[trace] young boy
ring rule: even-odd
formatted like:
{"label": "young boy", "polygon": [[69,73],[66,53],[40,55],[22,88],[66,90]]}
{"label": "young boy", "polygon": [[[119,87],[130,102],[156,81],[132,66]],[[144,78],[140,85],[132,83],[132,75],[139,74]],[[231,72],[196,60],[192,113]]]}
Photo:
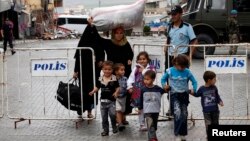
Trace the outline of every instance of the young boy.
{"label": "young boy", "polygon": [[153,84],[154,81],[156,77],[156,73],[152,70],[148,70],[144,75],[144,82],[145,86],[141,91],[140,102],[141,100],[139,107],[139,113],[143,110],[146,121],[148,132],[148,140],[151,141],[157,141],[157,137],[156,134],[158,118],[160,112],[161,102],[161,97],[163,93],[164,95],[164,90],[158,86]]}
{"label": "young boy", "polygon": [[112,75],[113,71],[113,62],[109,61],[105,61],[102,66],[103,76],[100,77],[98,83],[97,83],[95,88],[88,94],[92,96],[95,93],[101,88],[101,100],[100,98],[101,103],[100,110],[101,110],[102,122],[102,126],[104,131],[100,134],[103,136],[108,136],[109,134],[109,125],[108,116],[110,116],[112,126],[113,130],[113,133],[117,133],[118,131],[116,124],[116,109],[115,102],[116,104],[116,99],[119,95],[119,84],[117,80],[115,75]]}
{"label": "young boy", "polygon": [[200,87],[197,92],[197,93],[193,95],[196,97],[201,97],[201,104],[203,109],[204,119],[205,119],[206,133],[208,130],[208,125],[218,125],[219,123],[219,112],[218,103],[220,106],[224,106],[224,105],[218,93],[218,90],[216,86],[215,87],[216,79],[216,75],[214,72],[210,71],[206,71],[203,76],[204,82],[205,80],[205,85]]}
{"label": "young boy", "polygon": [[123,64],[119,63],[118,63],[114,65],[114,71],[119,83],[120,87],[120,94],[118,98],[116,100],[116,107],[118,127],[119,131],[123,131],[125,128],[124,124],[123,126],[123,121],[126,119],[124,114],[126,106],[127,87],[127,78],[123,75],[125,75],[125,66]]}

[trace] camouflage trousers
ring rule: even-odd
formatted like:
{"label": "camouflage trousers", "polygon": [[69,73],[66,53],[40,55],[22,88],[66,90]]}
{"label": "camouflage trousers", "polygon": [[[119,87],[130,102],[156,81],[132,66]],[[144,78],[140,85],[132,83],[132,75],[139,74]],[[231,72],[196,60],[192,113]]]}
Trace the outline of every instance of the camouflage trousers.
{"label": "camouflage trousers", "polygon": [[[231,44],[235,44],[239,43],[239,39],[237,34],[229,34],[229,43]],[[236,55],[238,46],[231,46],[229,52],[230,55]]]}

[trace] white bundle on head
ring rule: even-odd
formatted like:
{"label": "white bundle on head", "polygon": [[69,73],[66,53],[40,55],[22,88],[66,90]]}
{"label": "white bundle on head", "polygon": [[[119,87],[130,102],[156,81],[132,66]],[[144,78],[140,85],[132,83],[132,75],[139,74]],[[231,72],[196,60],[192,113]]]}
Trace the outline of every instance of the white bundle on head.
{"label": "white bundle on head", "polygon": [[145,5],[145,0],[138,0],[138,1],[130,5],[120,5],[108,7],[96,8],[91,11],[90,16],[93,17],[93,23],[96,27],[98,31],[106,31],[111,30],[118,27],[122,26],[126,29],[130,29],[137,25],[141,24],[143,18],[143,14]]}

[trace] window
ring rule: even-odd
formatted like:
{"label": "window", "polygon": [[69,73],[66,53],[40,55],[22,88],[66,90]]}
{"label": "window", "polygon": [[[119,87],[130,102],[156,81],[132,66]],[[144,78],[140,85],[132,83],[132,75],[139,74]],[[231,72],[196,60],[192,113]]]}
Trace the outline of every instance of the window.
{"label": "window", "polygon": [[197,0],[195,4],[195,10],[197,10],[199,8],[200,4],[200,0]]}
{"label": "window", "polygon": [[200,0],[197,0],[193,1],[189,0],[188,3],[187,2],[184,8],[183,6],[183,10],[184,12],[191,11],[192,12],[198,10],[200,7]]}
{"label": "window", "polygon": [[66,24],[66,19],[64,18],[58,18],[57,24],[60,25],[58,26]]}
{"label": "window", "polygon": [[88,24],[87,19],[71,18],[68,18],[68,24]]}
{"label": "window", "polygon": [[236,9],[240,12],[250,12],[250,1],[248,0],[234,0],[234,3],[233,4],[235,9]]}
{"label": "window", "polygon": [[225,9],[226,4],[226,0],[214,0],[212,1],[212,5],[211,9]]}

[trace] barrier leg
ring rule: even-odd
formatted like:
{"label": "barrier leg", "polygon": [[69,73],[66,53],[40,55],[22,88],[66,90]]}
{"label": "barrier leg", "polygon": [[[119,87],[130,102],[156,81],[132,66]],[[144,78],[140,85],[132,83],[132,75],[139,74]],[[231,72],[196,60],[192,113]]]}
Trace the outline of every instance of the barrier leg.
{"label": "barrier leg", "polygon": [[233,110],[233,120],[235,117],[234,104],[234,75],[232,73],[232,101],[233,99],[232,104],[233,108],[232,106]]}
{"label": "barrier leg", "polygon": [[78,120],[76,120],[75,123],[75,128],[78,129],[80,125],[84,120],[82,119]]}
{"label": "barrier leg", "polygon": [[21,118],[15,121],[14,122],[14,126],[15,130],[17,127],[17,123],[27,120],[28,120],[30,126],[31,122],[31,121],[32,120],[28,119]]}
{"label": "barrier leg", "polygon": [[1,102],[0,100],[2,107],[0,118],[2,118],[4,115],[4,100],[3,102],[4,98],[4,61],[3,50],[2,53],[0,49],[0,66],[1,70],[0,75],[0,79],[1,83],[0,81],[1,94],[2,92],[1,97]]}

